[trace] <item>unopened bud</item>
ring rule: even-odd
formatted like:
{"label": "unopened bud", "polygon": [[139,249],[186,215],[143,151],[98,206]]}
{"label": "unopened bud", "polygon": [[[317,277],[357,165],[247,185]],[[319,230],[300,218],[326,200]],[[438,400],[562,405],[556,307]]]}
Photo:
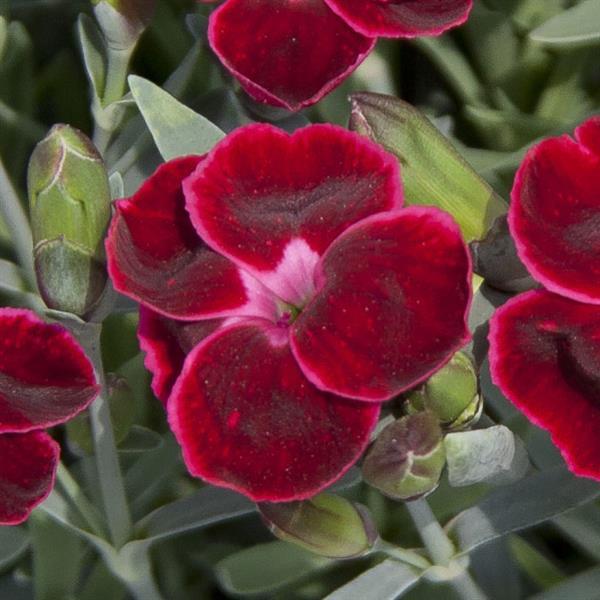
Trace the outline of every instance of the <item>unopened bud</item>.
{"label": "unopened bud", "polygon": [[458,430],[473,424],[479,419],[482,409],[482,399],[478,392],[477,374],[473,362],[468,355],[462,352],[457,352],[450,361],[430,378],[425,384],[409,393],[407,411],[412,412],[427,410],[435,414],[446,430]]}
{"label": "unopened bud", "polygon": [[362,467],[363,479],[372,486],[377,488],[385,495],[397,500],[412,500],[426,495],[437,487],[445,462],[445,453],[442,431],[437,417],[429,412],[421,412],[413,415],[408,415],[387,426],[380,434],[367,454]]}
{"label": "unopened bud", "polygon": [[154,14],[156,0],[92,0],[95,15],[109,47],[114,50],[128,50],[134,47],[141,35],[151,22]]}
{"label": "unopened bud", "polygon": [[83,316],[91,310],[100,298],[107,280],[103,240],[110,217],[110,194],[108,178],[102,159],[90,140],[81,132],[67,125],[56,125],[36,147],[31,157],[28,172],[28,189],[34,245],[34,259],[39,289],[44,300],[50,308]]}
{"label": "unopened bud", "polygon": [[258,505],[259,512],[266,524],[275,536],[282,540],[295,544],[321,556],[340,559],[353,558],[367,553],[378,539],[378,533],[370,515],[365,507],[351,502],[339,496],[323,493],[309,500],[283,503],[262,503]]}

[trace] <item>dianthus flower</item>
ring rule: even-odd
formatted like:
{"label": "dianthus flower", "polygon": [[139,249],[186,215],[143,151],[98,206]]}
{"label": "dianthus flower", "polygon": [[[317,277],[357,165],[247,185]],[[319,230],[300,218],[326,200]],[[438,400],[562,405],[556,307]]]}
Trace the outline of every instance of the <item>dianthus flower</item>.
{"label": "dianthus flower", "polygon": [[0,311],[0,525],[12,525],[25,521],[33,508],[45,499],[52,489],[60,451],[58,444],[42,429],[63,423],[87,407],[99,392],[91,364],[78,344],[64,328],[44,322],[31,311],[3,307]]}
{"label": "dianthus flower", "polygon": [[531,274],[545,288],[518,295],[496,311],[491,321],[490,336],[490,363],[493,380],[513,403],[534,423],[547,430],[574,473],[600,480],[600,116],[587,121],[576,129],[574,139],[566,135],[545,140],[529,151],[516,176],[509,215],[509,226],[521,259]]}
{"label": "dianthus flower", "polygon": [[420,382],[445,363],[469,337],[464,318],[470,302],[470,261],[456,223],[437,208],[403,208],[397,160],[367,139],[332,125],[312,125],[290,135],[269,125],[249,125],[230,134],[205,157],[190,156],[164,163],[130,199],[119,201],[107,242],[110,274],[117,289],[143,304],[139,334],[156,394],[166,403],[170,424],[180,444],[189,471],[209,482],[237,490],[257,501],[281,501],[310,497],[339,477],[360,457],[378,417],[381,402]]}
{"label": "dianthus flower", "polygon": [[317,102],[353,72],[373,49],[377,36],[407,38],[426,35],[436,35],[465,21],[472,7],[473,0],[227,0],[210,17],[208,34],[210,45],[226,68],[237,78],[244,89],[257,101],[284,107],[294,111]]}

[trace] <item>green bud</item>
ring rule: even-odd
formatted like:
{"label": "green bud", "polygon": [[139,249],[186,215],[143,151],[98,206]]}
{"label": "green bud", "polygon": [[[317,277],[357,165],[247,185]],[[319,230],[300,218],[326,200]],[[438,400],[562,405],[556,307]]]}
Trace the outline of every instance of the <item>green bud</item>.
{"label": "green bud", "polygon": [[94,13],[107,42],[108,47],[114,50],[128,50],[134,47],[140,37],[152,20],[157,0],[91,0],[94,7]]}
{"label": "green bud", "polygon": [[437,372],[422,386],[408,394],[408,404],[407,409],[409,413],[427,410],[435,414],[446,430],[458,430],[473,424],[478,420],[482,410],[482,401],[478,391],[477,375],[474,364],[468,355],[462,352],[457,352],[448,363]]}
{"label": "green bud", "polygon": [[388,425],[380,434],[366,456],[362,468],[363,477],[367,483],[381,491],[384,495],[397,500],[413,500],[428,494],[437,487],[445,462],[445,453],[442,431],[436,416],[429,412],[420,412],[413,415],[408,415]]}
{"label": "green bud", "polygon": [[322,556],[339,559],[353,558],[367,553],[378,539],[378,534],[370,515],[365,507],[351,502],[339,496],[323,493],[309,500],[284,503],[262,503],[258,505],[259,512],[266,524],[275,536],[282,540],[289,542]]}
{"label": "green bud", "polygon": [[42,297],[50,308],[83,316],[91,310],[100,298],[107,280],[103,240],[110,217],[110,194],[108,177],[101,157],[89,139],[81,132],[67,125],[56,125],[35,148],[30,160],[28,172],[28,189],[34,245],[34,259],[38,283]]}

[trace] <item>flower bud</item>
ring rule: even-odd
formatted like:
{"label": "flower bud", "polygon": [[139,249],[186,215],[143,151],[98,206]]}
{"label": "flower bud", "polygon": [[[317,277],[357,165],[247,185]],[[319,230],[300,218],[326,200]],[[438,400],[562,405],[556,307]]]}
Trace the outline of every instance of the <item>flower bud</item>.
{"label": "flower bud", "polygon": [[91,310],[100,298],[107,280],[103,239],[110,217],[110,192],[107,174],[101,157],[89,139],[81,132],[67,125],[56,125],[36,147],[31,157],[28,172],[28,189],[34,244],[34,259],[39,289],[44,300],[50,308],[83,316]]}
{"label": "flower bud", "polygon": [[292,543],[322,556],[339,559],[353,558],[367,553],[378,539],[378,533],[370,515],[365,507],[351,502],[339,496],[323,493],[308,500],[284,503],[260,503],[258,508],[263,520],[275,536],[282,540]]}
{"label": "flower bud", "polygon": [[474,364],[467,354],[459,352],[452,357],[450,361],[430,378],[424,385],[408,394],[408,412],[417,412],[423,410],[428,410],[435,414],[446,430],[458,430],[473,424],[478,420],[482,410],[482,401],[478,391],[477,376]]}
{"label": "flower bud", "polygon": [[367,483],[381,491],[384,495],[397,500],[412,500],[426,495],[437,487],[445,462],[445,453],[442,431],[436,416],[429,412],[421,412],[413,415],[408,415],[388,425],[380,434],[366,456],[362,468],[363,477]]}
{"label": "flower bud", "polygon": [[153,19],[156,0],[92,0],[94,7],[94,13],[107,42],[108,47],[114,50],[128,50],[134,47],[141,35]]}

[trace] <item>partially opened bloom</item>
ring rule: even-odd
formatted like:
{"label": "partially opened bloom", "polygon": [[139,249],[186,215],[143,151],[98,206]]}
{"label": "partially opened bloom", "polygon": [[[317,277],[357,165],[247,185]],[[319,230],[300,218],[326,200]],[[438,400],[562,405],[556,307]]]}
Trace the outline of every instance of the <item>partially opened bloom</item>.
{"label": "partially opened bloom", "polygon": [[470,262],[457,226],[449,216],[433,208],[400,208],[402,200],[397,160],[369,140],[332,125],[313,125],[289,135],[268,125],[251,125],[233,132],[205,157],[186,157],[163,164],[132,198],[118,202],[107,244],[110,272],[117,290],[143,302],[140,336],[157,395],[167,404],[170,424],[183,449],[184,458],[191,473],[213,483],[235,489],[260,502],[308,498],[342,475],[360,456],[379,415],[380,403],[419,382],[441,366],[469,338],[464,319],[470,300]]}
{"label": "partially opened bloom", "polygon": [[532,275],[546,288],[522,294],[511,300],[496,312],[491,322],[490,339],[490,362],[493,380],[514,403],[536,424],[548,430],[574,473],[600,480],[600,116],[587,121],[576,129],[574,139],[566,135],[545,140],[529,151],[516,176],[509,215],[509,225],[520,257]]}
{"label": "partially opened bloom", "polygon": [[58,444],[42,429],[65,422],[87,407],[99,392],[92,366],[78,344],[64,328],[44,322],[31,311],[3,307],[0,311],[0,525],[16,524],[26,519],[33,508],[47,497],[52,488],[60,452]]}
{"label": "partially opened bloom", "polygon": [[210,45],[226,68],[237,78],[244,89],[256,100],[295,111],[316,102],[338,85],[358,67],[372,49],[378,36],[395,37],[413,37],[421,35],[436,35],[465,21],[472,6],[472,0],[226,0],[210,17],[208,36]]}

